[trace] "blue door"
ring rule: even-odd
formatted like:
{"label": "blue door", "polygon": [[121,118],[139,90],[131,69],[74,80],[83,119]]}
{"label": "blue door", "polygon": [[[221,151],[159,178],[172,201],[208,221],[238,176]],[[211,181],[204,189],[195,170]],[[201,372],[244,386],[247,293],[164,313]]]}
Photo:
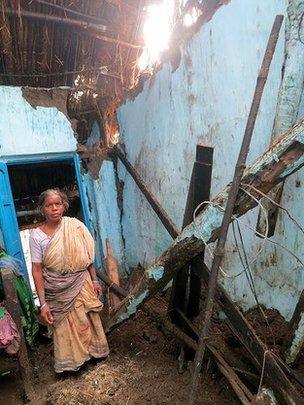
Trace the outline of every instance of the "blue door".
{"label": "blue door", "polygon": [[10,184],[8,172],[6,163],[0,162],[0,225],[2,232],[5,250],[6,250],[8,254],[18,259],[22,262],[22,271],[27,279],[28,276],[24,257],[20,238],[18,224]]}
{"label": "blue door", "polygon": [[96,246],[96,250],[95,265],[98,269],[101,265],[101,261],[103,256],[102,248],[99,245],[94,230],[92,219],[88,207],[88,198],[86,197],[84,189],[85,189],[84,184],[83,177],[80,170],[81,166],[80,159],[78,154],[74,154],[74,162],[75,172],[79,193],[81,204],[84,222],[87,227],[90,231],[95,240]]}
{"label": "blue door", "polygon": [[87,227],[90,231],[92,234],[93,232],[93,226],[91,218],[86,200],[87,200],[85,195],[83,183],[83,179],[81,175],[80,168],[80,161],[79,156],[78,154],[74,154],[73,161],[74,159],[75,177],[76,175],[77,184],[79,192],[80,199],[84,222]]}

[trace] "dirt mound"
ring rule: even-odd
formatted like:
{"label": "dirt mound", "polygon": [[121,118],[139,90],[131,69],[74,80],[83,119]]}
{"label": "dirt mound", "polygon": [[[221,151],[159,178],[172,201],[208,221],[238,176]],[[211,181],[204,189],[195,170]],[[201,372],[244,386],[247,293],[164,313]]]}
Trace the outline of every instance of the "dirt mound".
{"label": "dirt mound", "polygon": [[[81,371],[77,376],[69,377],[51,386],[47,398],[47,403],[57,405],[72,404],[186,404],[189,391],[189,385],[191,376],[189,371],[179,375],[177,365],[177,349],[176,340],[160,331],[152,320],[143,313],[139,313],[135,318],[113,332],[110,337],[111,354],[107,360],[94,365],[88,364],[85,370]],[[205,368],[201,379],[200,404],[228,404],[237,403],[232,397],[223,379]]]}

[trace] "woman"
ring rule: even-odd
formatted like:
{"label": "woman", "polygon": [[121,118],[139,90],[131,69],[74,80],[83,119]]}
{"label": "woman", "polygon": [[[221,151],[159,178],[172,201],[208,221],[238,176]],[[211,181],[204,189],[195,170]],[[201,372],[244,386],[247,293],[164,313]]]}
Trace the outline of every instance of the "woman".
{"label": "woman", "polygon": [[39,207],[45,219],[45,223],[30,232],[30,247],[32,262],[32,272],[40,304],[41,316],[53,333],[54,346],[55,372],[60,373],[64,371],[75,371],[91,357],[104,358],[108,356],[109,350],[107,342],[98,312],[102,309],[102,305],[98,298],[101,292],[101,288],[97,279],[95,269],[93,265],[94,255],[94,241],[84,224],[75,218],[63,217],[64,212],[69,208],[68,200],[65,194],[56,189],[49,189],[41,194],[39,201]]}

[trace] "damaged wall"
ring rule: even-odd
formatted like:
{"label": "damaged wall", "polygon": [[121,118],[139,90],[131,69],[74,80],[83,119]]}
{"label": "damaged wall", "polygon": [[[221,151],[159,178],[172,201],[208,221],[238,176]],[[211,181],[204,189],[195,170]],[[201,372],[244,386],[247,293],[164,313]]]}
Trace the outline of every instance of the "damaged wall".
{"label": "damaged wall", "polygon": [[[212,180],[212,197],[232,179],[234,167],[243,135],[257,77],[275,14],[286,14],[288,0],[276,0],[269,2],[262,0],[233,0],[228,5],[221,7],[209,22],[203,26],[190,42],[182,47],[182,57],[178,69],[172,73],[170,64],[164,65],[151,82],[146,83],[143,90],[134,100],[126,102],[118,111],[121,136],[126,148],[129,160],[133,163],[166,210],[180,228],[182,222],[192,168],[195,157],[195,145],[200,143],[214,148],[214,166]],[[275,246],[256,237],[254,232],[242,227],[246,250],[250,259],[255,261],[252,267],[259,300],[268,307],[277,308],[287,319],[291,316],[300,293],[304,286],[303,269],[294,257],[281,247]],[[133,266],[139,262],[149,265],[169,244],[171,239],[129,176],[120,164],[119,169],[120,177],[124,182],[123,232],[126,243],[126,257],[129,265]],[[262,100],[252,141],[248,163],[258,156],[269,144],[274,118],[284,56],[284,30],[282,30]],[[303,258],[303,235],[281,211],[277,231],[273,239]],[[303,195],[303,173],[299,172],[288,179],[285,188],[282,203],[304,225],[301,218]],[[232,298],[246,309],[256,304],[243,272],[238,278],[221,278]],[[242,269],[236,247],[230,231],[224,267],[229,274],[238,274]],[[241,220],[255,229],[258,208]]]}
{"label": "damaged wall", "polygon": [[[86,189],[86,194],[92,196],[91,200],[94,226],[95,230],[99,229],[101,241],[102,250],[106,255],[106,239],[108,238],[112,246],[114,256],[117,259],[121,274],[125,275],[124,243],[122,237],[122,232],[120,219],[121,215],[117,198],[116,170],[112,161],[103,161],[101,165],[97,165],[98,171],[98,176],[94,180],[89,172],[84,175],[84,182]],[[86,143],[86,147],[92,147],[100,141],[100,131],[96,121],[93,126],[91,134]]]}
{"label": "damaged wall", "polygon": [[[24,89],[17,87],[0,86],[0,160],[5,161],[11,157],[50,157],[59,153],[76,152],[77,143],[72,126],[66,115],[66,99],[68,90],[60,89],[49,91],[45,89]],[[88,203],[92,219],[92,224],[95,231],[95,239],[97,243],[97,255],[101,258],[101,239],[104,244],[106,236],[110,238],[113,244],[113,249],[118,258],[121,267],[123,254],[119,217],[120,215],[117,205],[115,174],[112,162],[104,162],[99,172],[100,176],[97,180],[93,180],[89,174],[85,174],[83,178],[87,197],[89,196]],[[99,138],[98,125],[93,127],[92,136]]]}
{"label": "damaged wall", "polygon": [[33,108],[23,97],[21,88],[15,87],[0,86],[0,156],[15,155],[28,155],[44,153],[52,153],[76,151],[76,142],[71,125],[64,114],[55,107],[49,108],[39,107]]}

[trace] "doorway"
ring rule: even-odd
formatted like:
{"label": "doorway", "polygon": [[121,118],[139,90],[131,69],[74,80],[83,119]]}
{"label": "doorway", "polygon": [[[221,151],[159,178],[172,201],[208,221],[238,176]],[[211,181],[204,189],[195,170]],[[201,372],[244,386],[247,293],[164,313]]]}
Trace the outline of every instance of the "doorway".
{"label": "doorway", "polygon": [[58,188],[66,193],[69,199],[70,205],[69,209],[66,215],[76,217],[85,223],[88,228],[91,229],[91,224],[87,205],[83,190],[82,179],[80,173],[80,164],[78,155],[74,155],[67,157],[62,157],[58,158],[22,160],[8,162],[7,164],[0,162],[0,221],[2,232],[2,237],[5,248],[8,253],[22,261],[23,265],[23,272],[25,276],[29,281],[35,296],[34,285],[31,275],[31,259],[29,249],[29,234],[31,229],[37,227],[43,221],[43,217],[37,209],[39,196],[42,191],[51,188]]}

